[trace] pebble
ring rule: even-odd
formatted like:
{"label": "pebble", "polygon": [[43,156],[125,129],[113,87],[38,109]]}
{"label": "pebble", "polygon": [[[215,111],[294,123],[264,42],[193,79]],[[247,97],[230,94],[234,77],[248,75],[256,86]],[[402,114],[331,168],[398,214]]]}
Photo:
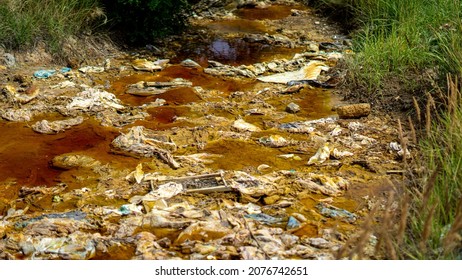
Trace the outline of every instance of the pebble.
{"label": "pebble", "polygon": [[300,107],[299,105],[294,103],[289,103],[291,104],[288,104],[286,108],[286,112],[294,114],[300,111]]}
{"label": "pebble", "polygon": [[14,56],[13,55],[9,53],[5,53],[3,56],[3,59],[6,66],[11,67],[12,67],[16,65],[16,61]]}
{"label": "pebble", "polygon": [[331,247],[332,245],[332,244],[323,238],[310,238],[309,240],[309,244],[314,247],[320,249],[326,249]]}

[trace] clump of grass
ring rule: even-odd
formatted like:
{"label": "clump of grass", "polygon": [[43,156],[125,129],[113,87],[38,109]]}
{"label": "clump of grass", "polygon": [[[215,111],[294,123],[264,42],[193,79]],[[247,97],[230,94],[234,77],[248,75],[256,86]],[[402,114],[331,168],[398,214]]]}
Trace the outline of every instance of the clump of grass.
{"label": "clump of grass", "polygon": [[98,4],[98,0],[45,0],[41,1],[25,0],[0,0],[0,45],[8,49],[12,49],[23,50],[32,48],[39,42],[45,42],[51,51],[55,53],[59,52],[61,45],[69,36],[76,35],[92,30],[95,26],[95,19],[101,19],[104,15]]}
{"label": "clump of grass", "polygon": [[[314,1],[330,7],[339,7],[344,10],[348,11],[349,19],[357,29],[353,34],[353,48],[357,55],[348,61],[349,75],[349,81],[353,90],[368,91],[369,100],[380,98],[388,94],[395,94],[405,91],[412,93],[425,92],[434,85],[427,83],[428,78],[444,82],[445,73],[449,72],[455,74],[459,73],[462,66],[462,2],[455,0],[435,0],[431,1],[413,0],[406,1],[398,0],[321,0]],[[433,69],[434,75],[426,75],[429,69]]]}

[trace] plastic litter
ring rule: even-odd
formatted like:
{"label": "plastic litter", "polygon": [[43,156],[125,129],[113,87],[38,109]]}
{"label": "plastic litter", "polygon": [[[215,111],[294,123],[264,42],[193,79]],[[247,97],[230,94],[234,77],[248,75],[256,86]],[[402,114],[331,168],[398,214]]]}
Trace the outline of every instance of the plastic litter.
{"label": "plastic litter", "polygon": [[84,119],[80,116],[78,116],[78,117],[65,120],[57,121],[50,122],[46,120],[39,121],[32,125],[32,129],[36,132],[44,134],[56,134],[72,127],[78,125],[82,123]]}
{"label": "plastic litter", "polygon": [[326,71],[330,69],[327,65],[320,61],[312,60],[308,64],[297,71],[281,73],[276,74],[257,78],[260,81],[274,83],[279,83],[286,84],[292,81],[305,80],[316,80],[322,71]]}
{"label": "plastic litter", "polygon": [[88,260],[95,256],[96,249],[95,244],[92,239],[92,235],[77,231],[66,237],[54,238],[35,238],[24,243],[22,247],[31,254],[30,259],[48,259],[52,255],[58,255],[61,259],[82,260]]}
{"label": "plastic litter", "polygon": [[[50,77],[57,73],[57,71],[52,69],[47,69],[49,70],[42,69],[44,70],[38,70],[34,72],[33,76],[36,78],[45,79]],[[60,69],[59,72],[63,74],[71,71],[72,69],[68,67],[64,67]]]}
{"label": "plastic litter", "polygon": [[175,88],[186,87],[191,87],[194,83],[181,78],[177,78],[167,82],[147,82],[141,81],[135,84],[130,85],[126,93],[138,96],[149,96],[161,94],[167,91]]}
{"label": "plastic litter", "polygon": [[284,123],[279,125],[279,129],[289,132],[294,133],[310,133],[314,131],[316,129],[308,122],[292,122],[288,123]]}
{"label": "plastic litter", "polygon": [[126,205],[122,205],[116,212],[120,214],[121,215],[128,215],[132,213],[142,214],[141,208],[143,207],[132,204],[124,204]]}
{"label": "plastic litter", "polygon": [[330,151],[328,143],[326,143],[321,147],[319,148],[315,155],[310,158],[307,164],[309,165],[320,164],[324,162],[328,159],[330,155]]}
{"label": "plastic litter", "polygon": [[132,172],[128,175],[127,175],[126,179],[129,180],[132,178],[134,178],[136,182],[136,183],[140,184],[143,181],[144,177],[144,173],[142,169],[142,163],[139,163],[136,168],[135,171]]}
{"label": "plastic litter", "polygon": [[357,216],[354,214],[344,209],[338,208],[334,206],[326,204],[327,203],[322,203],[317,204],[316,207],[320,212],[320,214],[327,217],[341,220],[349,223],[353,223],[357,220]]}
{"label": "plastic litter", "polygon": [[155,135],[155,133],[141,126],[137,126],[130,128],[130,131],[125,134],[123,133],[113,140],[111,145],[114,152],[121,154],[127,154],[139,157],[153,157],[158,156],[170,166],[175,169],[179,168],[181,166],[173,157],[169,151],[176,151],[176,144],[164,137]]}
{"label": "plastic litter", "polygon": [[[184,191],[183,185],[178,183],[173,182],[169,182],[167,183],[159,186],[156,190],[151,192],[150,194],[150,198],[151,196],[157,200],[158,198],[167,199],[172,197]],[[145,200],[147,200],[146,197]]]}
{"label": "plastic litter", "polygon": [[256,214],[246,214],[244,217],[255,220],[267,225],[274,225],[283,222],[283,219],[274,217],[263,213],[260,213]]}
{"label": "plastic litter", "polygon": [[32,112],[30,110],[24,109],[15,109],[12,108],[4,110],[0,109],[0,117],[9,121],[18,122],[26,122],[31,120],[33,116]]}
{"label": "plastic litter", "polygon": [[48,78],[52,76],[56,73],[56,70],[37,70],[39,71],[35,71],[33,75],[35,78],[39,78],[44,79]]}
{"label": "plastic litter", "polygon": [[309,180],[300,179],[296,181],[301,187],[305,188],[314,193],[321,193],[325,195],[332,196],[337,196],[341,194],[342,192],[341,188],[338,185],[334,184],[324,184],[322,181],[320,185],[316,182]]}
{"label": "plastic litter", "polygon": [[345,157],[353,156],[354,154],[348,151],[340,151],[336,148],[334,148],[332,152],[332,156],[337,159],[341,159]]}
{"label": "plastic litter", "polygon": [[301,227],[301,223],[295,218],[292,216],[290,216],[286,226],[286,229],[290,231],[290,230],[294,230],[299,228]]}
{"label": "plastic litter", "polygon": [[147,59],[137,59],[132,62],[132,65],[135,70],[142,71],[146,71],[151,72],[155,71],[162,70],[165,65],[170,61],[168,60],[158,60],[154,62],[146,60]]}
{"label": "plastic litter", "polygon": [[83,73],[100,73],[105,71],[105,69],[104,67],[94,66],[85,66],[78,69],[78,70]]}
{"label": "plastic litter", "polygon": [[268,137],[263,137],[259,138],[259,142],[264,145],[270,147],[276,148],[283,147],[289,145],[289,141],[282,137],[283,136],[276,135],[272,135]]}
{"label": "plastic litter", "polygon": [[67,106],[67,110],[71,111],[75,110],[90,111],[100,111],[103,109],[111,108],[116,109],[122,109],[125,107],[120,104],[120,100],[118,100],[114,94],[105,91],[101,91],[97,89],[89,88],[84,91],[77,94],[77,96],[73,97],[71,102]]}
{"label": "plastic litter", "polygon": [[396,142],[391,142],[389,145],[390,149],[393,151],[397,152],[397,154],[402,158],[405,153],[407,158],[408,157],[410,156],[410,153],[408,149],[406,147],[406,151],[404,151],[401,145]]}

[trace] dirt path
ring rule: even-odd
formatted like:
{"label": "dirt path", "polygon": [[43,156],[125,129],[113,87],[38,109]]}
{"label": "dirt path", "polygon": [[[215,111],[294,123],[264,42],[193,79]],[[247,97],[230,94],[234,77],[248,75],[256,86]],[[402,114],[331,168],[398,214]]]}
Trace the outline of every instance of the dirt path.
{"label": "dirt path", "polygon": [[[397,125],[390,117],[359,112],[358,118],[340,118],[333,108],[344,105],[335,91],[342,75],[334,66],[347,55],[352,55],[347,40],[334,25],[319,17],[309,8],[286,1],[271,1],[272,4],[229,10],[203,11],[193,18],[190,32],[180,37],[173,37],[133,53],[117,53],[94,65],[83,65],[78,69],[66,69],[61,66],[5,68],[0,101],[0,189],[0,257],[10,259],[332,259],[350,236],[358,233],[361,223],[375,202],[386,200],[386,193],[401,186],[404,153],[399,144]],[[374,237],[370,238],[368,257],[374,256]],[[41,69],[55,72],[34,72]],[[48,79],[37,77],[52,74]]]}

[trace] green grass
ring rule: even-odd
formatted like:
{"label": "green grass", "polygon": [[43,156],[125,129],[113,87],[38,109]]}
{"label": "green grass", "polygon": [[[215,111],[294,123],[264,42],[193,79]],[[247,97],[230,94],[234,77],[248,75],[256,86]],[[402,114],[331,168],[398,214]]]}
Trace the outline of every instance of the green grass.
{"label": "green grass", "polygon": [[461,36],[462,24],[461,11],[462,3],[457,0],[410,0],[406,1],[398,0],[320,0],[324,6],[337,7],[348,11],[350,17],[349,21],[360,28],[353,34],[354,42],[354,50],[358,55],[349,62],[349,66],[354,74],[350,79],[357,86],[370,92],[378,94],[387,90],[387,82],[392,78],[404,84],[404,88],[412,92],[426,90],[418,83],[412,83],[411,79],[416,75],[420,75],[424,70],[438,66],[439,78],[444,78],[446,72],[458,73],[462,67],[461,60],[462,53]]}
{"label": "green grass", "polygon": [[[425,161],[425,166],[428,171],[424,179],[426,183],[421,196],[415,196],[414,203],[414,209],[409,221],[408,250],[411,256],[421,259],[462,259],[462,107],[459,83],[451,78],[448,81],[449,93],[445,99],[446,110],[436,114],[433,120],[433,124],[421,146]],[[419,246],[414,246],[416,239],[411,237],[418,237]]]}
{"label": "green grass", "polygon": [[61,44],[70,36],[80,34],[85,31],[91,30],[94,26],[96,19],[102,16],[102,12],[98,7],[98,0],[44,0],[40,1],[24,0],[0,0],[0,45],[7,49],[13,49],[24,50],[33,48],[39,42],[45,42],[49,49],[54,53],[59,53]]}

